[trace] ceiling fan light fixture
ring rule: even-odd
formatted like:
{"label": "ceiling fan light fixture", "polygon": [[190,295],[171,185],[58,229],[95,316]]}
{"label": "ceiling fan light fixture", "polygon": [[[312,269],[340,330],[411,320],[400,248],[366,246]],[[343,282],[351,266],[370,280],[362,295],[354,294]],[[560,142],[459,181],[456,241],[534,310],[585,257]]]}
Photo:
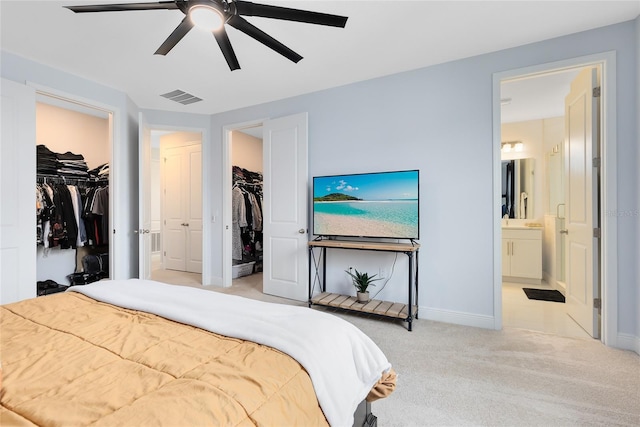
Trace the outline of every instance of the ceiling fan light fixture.
{"label": "ceiling fan light fixture", "polygon": [[188,13],[190,19],[196,27],[209,31],[214,31],[219,29],[223,26],[225,22],[223,14],[215,8],[208,5],[199,4],[191,7]]}
{"label": "ceiling fan light fixture", "polygon": [[299,62],[303,57],[274,38],[245,20],[243,16],[251,16],[344,28],[348,17],[273,5],[255,3],[245,0],[163,0],[162,1],[91,5],[64,6],[76,13],[82,13],[126,11],[163,10],[177,10],[185,15],[177,26],[153,54],[165,56],[196,26],[203,30],[212,33],[231,71],[241,69],[225,27],[227,24],[295,63]]}

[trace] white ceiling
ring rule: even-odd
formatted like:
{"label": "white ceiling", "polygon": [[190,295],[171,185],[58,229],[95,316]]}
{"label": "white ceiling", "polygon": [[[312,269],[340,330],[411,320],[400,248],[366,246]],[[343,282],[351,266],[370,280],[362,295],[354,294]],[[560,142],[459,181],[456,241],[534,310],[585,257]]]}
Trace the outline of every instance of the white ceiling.
{"label": "white ceiling", "polygon": [[501,84],[501,123],[508,123],[564,116],[564,98],[569,92],[571,82],[581,70],[571,69],[563,71],[547,73],[533,77],[506,81]]}
{"label": "white ceiling", "polygon": [[[1,49],[126,92],[140,108],[210,114],[230,110],[499,50],[633,19],[640,14],[640,1],[366,1],[311,1],[254,0],[257,2],[349,16],[345,29],[254,17],[247,20],[302,55],[305,59],[295,64],[233,28],[227,30],[242,69],[230,71],[213,37],[194,28],[167,56],[153,55],[155,51],[184,17],[179,10],[140,11],[74,14],[63,5],[122,3],[131,1],[0,1],[1,32]],[[159,96],[178,88],[201,98],[202,102],[184,106]],[[515,113],[522,82],[510,88],[511,110]],[[541,95],[539,87],[534,92]]]}

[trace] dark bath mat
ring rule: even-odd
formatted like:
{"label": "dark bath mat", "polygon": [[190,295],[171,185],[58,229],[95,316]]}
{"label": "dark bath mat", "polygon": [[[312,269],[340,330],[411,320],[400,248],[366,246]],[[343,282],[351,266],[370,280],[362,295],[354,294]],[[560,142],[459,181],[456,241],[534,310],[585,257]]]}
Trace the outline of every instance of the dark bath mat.
{"label": "dark bath mat", "polygon": [[529,299],[547,301],[558,302],[565,303],[565,298],[563,294],[557,290],[538,289],[528,288],[523,288],[523,290]]}

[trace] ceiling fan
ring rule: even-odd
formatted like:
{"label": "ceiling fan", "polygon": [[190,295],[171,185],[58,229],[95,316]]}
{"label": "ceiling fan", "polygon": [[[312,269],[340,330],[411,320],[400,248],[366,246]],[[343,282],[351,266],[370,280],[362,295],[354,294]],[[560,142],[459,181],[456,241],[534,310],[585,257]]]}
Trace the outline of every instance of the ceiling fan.
{"label": "ceiling fan", "polygon": [[182,21],[155,52],[155,54],[165,55],[195,26],[201,27],[212,32],[224,56],[231,71],[241,69],[225,28],[225,23],[246,34],[287,58],[295,63],[301,60],[302,56],[248,22],[242,16],[255,16],[343,28],[346,24],[347,17],[323,13],[263,4],[259,4],[241,0],[176,0],[174,1],[161,1],[154,3],[135,3],[64,6],[76,13],[120,11],[158,10],[165,9],[169,10],[177,9],[186,15]]}

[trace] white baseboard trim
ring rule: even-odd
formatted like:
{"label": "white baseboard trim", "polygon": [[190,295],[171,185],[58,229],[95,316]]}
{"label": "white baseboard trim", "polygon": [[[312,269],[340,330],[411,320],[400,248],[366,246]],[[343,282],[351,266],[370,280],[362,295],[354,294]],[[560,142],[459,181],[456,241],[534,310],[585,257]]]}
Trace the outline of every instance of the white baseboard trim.
{"label": "white baseboard trim", "polygon": [[630,350],[640,355],[640,337],[635,336],[628,334],[618,334],[617,337],[616,347],[620,349],[626,350]]}
{"label": "white baseboard trim", "polygon": [[538,286],[542,285],[542,278],[538,279],[528,278],[518,277],[506,276],[502,276],[502,282],[516,283],[532,285]]}
{"label": "white baseboard trim", "polygon": [[203,284],[203,286],[209,286],[220,287],[224,287],[223,284],[224,282],[222,277],[221,276],[211,277],[211,283]]}
{"label": "white baseboard trim", "polygon": [[418,318],[429,320],[460,325],[489,329],[495,329],[495,320],[493,316],[486,315],[481,315],[468,313],[437,309],[426,307],[419,307]]}

